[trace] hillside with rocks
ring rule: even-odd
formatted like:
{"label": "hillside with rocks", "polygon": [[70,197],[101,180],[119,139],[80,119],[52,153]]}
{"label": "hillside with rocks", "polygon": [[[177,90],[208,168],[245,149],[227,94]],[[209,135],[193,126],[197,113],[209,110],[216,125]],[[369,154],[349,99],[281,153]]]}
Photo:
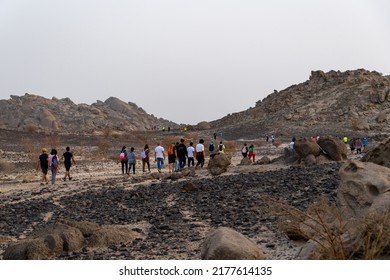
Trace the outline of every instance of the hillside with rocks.
{"label": "hillside with rocks", "polygon": [[5,129],[35,132],[36,131],[52,131],[66,133],[82,132],[87,133],[91,133],[108,129],[118,131],[147,130],[151,130],[155,125],[176,127],[177,124],[161,118],[156,117],[147,113],[135,104],[130,102],[127,103],[115,97],[110,97],[105,102],[99,101],[90,105],[84,104],[75,104],[69,98],[59,99],[55,98],[49,99],[39,96],[26,93],[24,96],[18,96],[12,95],[9,100],[0,100],[0,128]]}
{"label": "hillside with rocks", "polygon": [[344,133],[351,135],[373,135],[390,133],[390,76],[385,76],[377,72],[360,69],[358,70],[342,72],[338,71],[332,71],[325,73],[321,71],[312,71],[309,80],[299,84],[291,86],[281,91],[275,91],[262,100],[258,101],[254,107],[244,111],[232,114],[210,123],[211,127],[224,130],[226,137],[234,139],[244,134],[256,137],[273,134],[278,136],[305,135],[309,136],[330,134],[341,137]]}
{"label": "hillside with rocks", "polygon": [[[289,138],[293,135],[298,137],[320,135],[332,135],[341,137],[345,134],[351,136],[367,136],[386,135],[390,133],[390,76],[385,76],[378,72],[359,69],[344,72],[336,71],[312,71],[309,80],[280,91],[275,91],[263,99],[256,102],[255,106],[244,111],[230,114],[221,119],[208,122],[202,122],[188,128],[198,130],[223,130],[224,139],[257,138],[273,134],[279,137]],[[147,113],[135,104],[112,97],[103,102],[99,101],[90,105],[73,103],[69,98],[59,99],[55,98],[49,99],[35,95],[27,94],[23,96],[13,96],[8,100],[0,100],[0,129],[16,130],[29,132],[40,131],[53,131],[67,133],[79,132],[86,133],[99,133],[107,129],[118,132],[151,130],[155,126],[176,128],[180,126],[172,122]]]}

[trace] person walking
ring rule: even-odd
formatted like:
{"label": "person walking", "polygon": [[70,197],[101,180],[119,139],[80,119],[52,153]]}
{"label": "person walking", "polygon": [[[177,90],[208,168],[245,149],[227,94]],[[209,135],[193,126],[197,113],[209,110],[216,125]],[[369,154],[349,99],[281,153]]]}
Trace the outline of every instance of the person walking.
{"label": "person walking", "polygon": [[134,147],[131,147],[130,150],[131,151],[127,153],[128,163],[128,174],[130,174],[132,168],[133,171],[133,174],[135,174],[136,158],[136,156],[134,150],[135,150]]}
{"label": "person walking", "polygon": [[177,158],[176,151],[175,142],[172,142],[170,146],[169,146],[167,150],[168,158],[169,173],[170,173],[174,172],[175,168],[176,156]]}
{"label": "person walking", "polygon": [[187,148],[185,144],[184,145],[185,140],[184,139],[180,139],[180,143],[177,148],[177,155],[179,162],[179,168],[182,169],[185,167],[186,163],[187,152]]}
{"label": "person walking", "polygon": [[142,151],[141,151],[142,169],[144,173],[145,171],[145,167],[147,164],[148,170],[149,173],[150,171],[150,150],[148,144],[145,144],[145,145]]}
{"label": "person walking", "polygon": [[193,142],[190,142],[189,147],[187,147],[187,153],[188,163],[188,167],[192,166],[191,165],[191,163],[193,167],[195,165],[194,160],[194,152],[195,150],[193,146]]}
{"label": "person walking", "polygon": [[296,139],[294,136],[289,144],[289,148],[290,150],[294,150],[294,146]]}
{"label": "person walking", "polygon": [[66,151],[62,156],[60,160],[64,160],[64,164],[66,172],[65,171],[65,175],[63,179],[65,181],[66,181],[66,177],[68,177],[70,181],[71,179],[72,181],[72,177],[70,175],[70,170],[72,163],[76,164],[76,162],[74,159],[73,153],[71,152],[70,151],[70,146],[66,147]]}
{"label": "person walking", "polygon": [[54,148],[52,148],[51,152],[48,159],[49,163],[49,166],[52,174],[51,181],[52,185],[54,185],[56,180],[56,177],[58,173],[59,169],[59,159],[57,155],[57,150]]}
{"label": "person walking", "polygon": [[195,149],[196,153],[196,157],[197,161],[196,168],[200,165],[201,168],[203,168],[205,160],[204,155],[204,140],[202,139],[200,139],[198,144],[196,145]]}
{"label": "person walking", "polygon": [[363,147],[363,152],[365,150],[368,145],[368,141],[366,137],[363,137],[362,141]]}
{"label": "person walking", "polygon": [[47,175],[49,166],[49,160],[48,162],[49,155],[46,153],[48,152],[46,148],[42,148],[42,152],[40,156],[39,157],[36,168],[37,172],[40,166],[42,173],[42,180],[41,185],[45,184],[49,184],[48,183]]}
{"label": "person walking", "polygon": [[122,174],[125,174],[125,171],[127,175],[128,173],[128,162],[127,155],[126,146],[123,146],[120,153],[120,159],[122,171]]}
{"label": "person walking", "polygon": [[157,169],[160,174],[163,167],[165,158],[165,152],[164,148],[159,144],[161,143],[157,143],[157,147],[155,149],[155,160],[157,163]]}
{"label": "person walking", "polygon": [[352,154],[354,154],[355,148],[355,144],[356,140],[354,136],[349,142],[351,153]]}
{"label": "person walking", "polygon": [[215,154],[216,156],[216,147],[213,141],[212,140],[208,146],[208,148],[210,156],[211,159],[214,158]]}
{"label": "person walking", "polygon": [[178,142],[176,142],[175,145],[175,153],[176,159],[175,157],[174,171],[180,171],[180,163],[179,158],[177,153],[178,149],[180,143]]}
{"label": "person walking", "polygon": [[254,144],[250,144],[249,149],[248,159],[251,160],[252,160],[253,164],[255,161],[255,157],[256,155],[254,151]]}
{"label": "person walking", "polygon": [[221,140],[220,143],[218,146],[218,153],[223,154],[225,153],[225,146]]}
{"label": "person walking", "polygon": [[244,145],[241,150],[241,151],[243,158],[246,158],[248,155],[248,148],[246,143],[244,143]]}
{"label": "person walking", "polygon": [[358,137],[355,142],[356,153],[359,154],[361,154],[362,150],[363,144],[360,138]]}

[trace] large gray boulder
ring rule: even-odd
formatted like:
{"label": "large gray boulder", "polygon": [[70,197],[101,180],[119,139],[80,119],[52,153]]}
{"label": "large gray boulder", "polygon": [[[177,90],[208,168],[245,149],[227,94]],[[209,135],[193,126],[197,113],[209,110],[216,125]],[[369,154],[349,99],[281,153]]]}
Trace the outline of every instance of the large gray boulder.
{"label": "large gray boulder", "polygon": [[259,249],[255,243],[244,236],[240,233],[230,228],[222,227],[212,231],[209,234],[201,245],[201,259],[206,260],[262,260],[266,258],[262,251]]}
{"label": "large gray boulder", "polygon": [[361,161],[366,162],[371,162],[390,168],[390,138],[389,138],[385,141],[384,141],[364,155]]}
{"label": "large gray boulder", "polygon": [[340,169],[341,182],[337,193],[338,205],[344,218],[363,218],[371,214],[384,213],[390,209],[390,168],[378,165],[370,162],[348,161]]}
{"label": "large gray boulder", "polygon": [[321,148],[332,160],[337,161],[342,161],[347,159],[347,148],[346,146],[341,139],[334,137],[329,137],[322,137],[318,139],[317,143]]}
{"label": "large gray boulder", "polygon": [[220,153],[222,154],[217,154],[214,158],[210,159],[208,166],[208,169],[210,173],[214,176],[220,175],[221,174],[227,171],[228,166],[232,163],[231,162],[226,156],[227,155]]}
{"label": "large gray boulder", "polygon": [[294,144],[294,150],[298,155],[301,160],[306,158],[308,155],[312,155],[316,157],[319,156],[320,152],[320,148],[317,143],[310,141],[306,139],[298,139],[300,140],[296,140]]}

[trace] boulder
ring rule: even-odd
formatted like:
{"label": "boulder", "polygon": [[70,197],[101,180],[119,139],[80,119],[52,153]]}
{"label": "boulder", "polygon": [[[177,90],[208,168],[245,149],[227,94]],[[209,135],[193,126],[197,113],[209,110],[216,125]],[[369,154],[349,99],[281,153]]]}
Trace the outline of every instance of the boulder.
{"label": "boulder", "polygon": [[341,179],[337,194],[338,205],[344,218],[363,218],[373,213],[384,213],[390,209],[390,169],[370,162],[348,161],[341,167],[339,172]]}
{"label": "boulder", "polygon": [[64,219],[59,219],[58,222],[69,226],[72,227],[79,229],[84,237],[88,237],[92,235],[92,234],[97,231],[102,227],[99,224],[87,221],[76,221]]}
{"label": "boulder", "polygon": [[45,239],[49,235],[58,235],[63,241],[63,251],[74,251],[78,250],[82,248],[84,243],[84,237],[82,233],[79,229],[65,224],[59,223],[54,223],[56,224],[49,225],[41,230],[38,231],[31,234],[30,238],[40,238]]}
{"label": "boulder", "polygon": [[341,139],[334,137],[320,137],[322,138],[318,139],[317,143],[321,148],[332,160],[337,161],[342,161],[347,159],[347,148],[346,146]]}
{"label": "boulder", "polygon": [[267,156],[263,156],[261,159],[256,162],[257,164],[262,165],[269,164],[271,163],[271,159]]}
{"label": "boulder", "polygon": [[300,140],[296,140],[294,144],[294,150],[298,155],[300,159],[303,159],[310,155],[318,156],[320,153],[320,148],[317,143],[310,141],[306,139],[298,139]]}
{"label": "boulder", "polygon": [[6,249],[3,255],[3,260],[45,260],[54,255],[49,250],[49,248],[43,239],[36,238],[38,239],[29,239],[25,240],[9,245]]}
{"label": "boulder", "polygon": [[206,130],[211,129],[211,126],[209,122],[203,121],[201,123],[200,121],[197,125],[198,129],[202,130]]}
{"label": "boulder", "polygon": [[132,230],[132,228],[128,226],[113,225],[111,226],[104,226],[90,236],[87,241],[89,247],[100,248],[104,248],[109,247],[113,245],[120,244],[127,244],[132,242],[135,238],[140,237],[138,233]]}
{"label": "boulder", "polygon": [[387,139],[387,140],[381,143],[376,147],[368,152],[362,157],[361,161],[366,162],[371,162],[390,168],[390,138]]}
{"label": "boulder", "polygon": [[201,245],[201,259],[206,260],[262,260],[266,259],[263,253],[257,246],[255,243],[244,236],[240,233],[230,228],[222,227],[210,232]]}
{"label": "boulder", "polygon": [[227,171],[228,166],[231,164],[230,160],[227,158],[225,154],[217,154],[214,158],[210,159],[208,166],[208,169],[210,173],[214,176],[219,175]]}
{"label": "boulder", "polygon": [[310,154],[306,156],[304,160],[306,166],[311,166],[316,164],[317,163],[316,158],[313,154]]}
{"label": "boulder", "polygon": [[252,161],[248,159],[250,158],[246,157],[242,159],[239,165],[242,166],[247,166],[252,164]]}

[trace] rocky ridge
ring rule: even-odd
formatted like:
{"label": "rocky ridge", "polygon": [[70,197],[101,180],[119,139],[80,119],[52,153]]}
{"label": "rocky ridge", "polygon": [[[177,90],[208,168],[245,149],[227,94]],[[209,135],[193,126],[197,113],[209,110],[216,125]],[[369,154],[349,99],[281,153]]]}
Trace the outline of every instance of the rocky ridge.
{"label": "rocky ridge", "polygon": [[377,72],[359,69],[352,71],[330,71],[326,73],[322,71],[312,71],[309,80],[299,84],[291,86],[281,91],[275,91],[262,100],[258,101],[254,107],[238,113],[230,114],[222,119],[211,122],[211,126],[222,128],[227,132],[226,137],[237,138],[244,130],[258,137],[259,133],[268,134],[275,134],[279,136],[295,134],[325,135],[329,134],[337,136],[344,133],[371,135],[390,132],[390,78]]}
{"label": "rocky ridge", "polygon": [[84,104],[75,104],[69,98],[59,99],[55,98],[49,99],[39,96],[26,93],[24,96],[18,96],[12,95],[9,100],[0,100],[0,128],[33,132],[38,131],[60,131],[64,133],[70,133],[79,132],[90,133],[107,129],[118,131],[150,130],[155,125],[176,127],[177,124],[161,118],[156,117],[147,113],[135,104],[130,102],[127,103],[115,97],[110,97],[105,102],[99,101],[90,105]]}

